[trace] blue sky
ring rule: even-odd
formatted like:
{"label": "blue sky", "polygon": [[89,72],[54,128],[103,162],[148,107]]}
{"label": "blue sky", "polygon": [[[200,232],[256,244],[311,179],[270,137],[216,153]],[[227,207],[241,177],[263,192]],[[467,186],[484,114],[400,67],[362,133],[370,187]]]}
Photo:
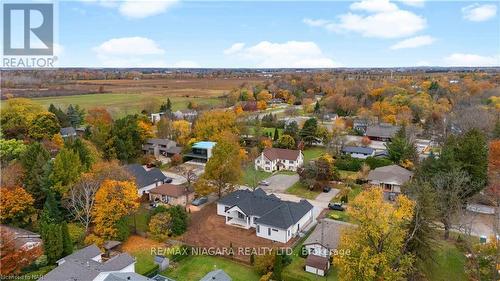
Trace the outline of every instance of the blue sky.
{"label": "blue sky", "polygon": [[186,1],[119,1],[88,0],[59,2],[58,53],[60,66],[121,67],[336,67],[446,66],[500,66],[500,25],[498,1],[481,2],[471,1],[428,1],[416,0],[399,2],[384,0],[304,2],[264,1],[252,2],[236,1],[228,2],[206,1],[202,2]]}

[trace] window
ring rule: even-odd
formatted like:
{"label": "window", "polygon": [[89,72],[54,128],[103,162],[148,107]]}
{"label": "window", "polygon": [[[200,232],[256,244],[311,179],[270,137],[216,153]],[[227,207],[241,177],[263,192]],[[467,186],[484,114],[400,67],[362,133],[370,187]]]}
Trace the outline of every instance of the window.
{"label": "window", "polygon": [[260,233],[260,225],[257,225],[257,233]]}
{"label": "window", "polygon": [[256,164],[260,164],[260,160],[255,161],[258,163]]}
{"label": "window", "polygon": [[270,161],[266,161],[265,163],[269,165],[270,163]]}
{"label": "window", "polygon": [[227,212],[228,208],[229,209],[231,208],[229,206],[225,206],[224,208],[224,212]]}
{"label": "window", "polygon": [[238,218],[243,219],[245,219],[245,215],[239,212],[238,213]]}
{"label": "window", "polygon": [[272,231],[277,232],[279,231],[276,229],[272,229]]}
{"label": "window", "polygon": [[290,163],[288,164],[293,164],[295,162],[292,160],[287,161]]}
{"label": "window", "polygon": [[268,228],[268,236],[271,236],[271,228]]}

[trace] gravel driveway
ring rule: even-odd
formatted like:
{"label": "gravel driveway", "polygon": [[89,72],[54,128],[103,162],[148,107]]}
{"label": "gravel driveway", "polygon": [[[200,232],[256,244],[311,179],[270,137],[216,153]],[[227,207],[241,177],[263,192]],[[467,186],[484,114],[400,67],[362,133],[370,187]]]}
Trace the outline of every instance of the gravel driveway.
{"label": "gravel driveway", "polygon": [[260,185],[259,187],[263,189],[265,191],[269,193],[284,193],[286,189],[287,189],[294,184],[299,180],[299,176],[297,174],[293,175],[277,174],[265,179],[265,180],[269,182],[269,186],[264,186]]}

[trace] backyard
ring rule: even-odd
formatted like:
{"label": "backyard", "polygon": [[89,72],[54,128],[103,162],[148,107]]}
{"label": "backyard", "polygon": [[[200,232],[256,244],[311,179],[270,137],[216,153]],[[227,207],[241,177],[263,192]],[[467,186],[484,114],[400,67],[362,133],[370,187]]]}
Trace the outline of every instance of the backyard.
{"label": "backyard", "polygon": [[251,187],[257,186],[259,182],[271,176],[271,173],[259,170],[255,170],[254,166],[252,165],[248,165],[248,166],[244,168],[241,180],[240,181],[241,184]]}
{"label": "backyard", "polygon": [[304,162],[306,162],[315,159],[319,157],[323,154],[326,153],[326,149],[323,147],[310,147],[312,148],[307,148],[303,151],[304,157]]}
{"label": "backyard", "polygon": [[300,197],[308,199],[315,199],[321,192],[321,190],[311,190],[306,186],[305,186],[299,181],[297,181],[297,182],[287,189],[286,192],[287,193],[299,196]]}
{"label": "backyard", "polygon": [[172,267],[160,274],[174,279],[177,281],[184,281],[199,280],[209,272],[218,269],[222,269],[231,277],[233,281],[259,281],[260,275],[256,273],[253,267],[232,261],[224,258],[212,256],[190,256],[182,260],[178,263],[174,263]]}

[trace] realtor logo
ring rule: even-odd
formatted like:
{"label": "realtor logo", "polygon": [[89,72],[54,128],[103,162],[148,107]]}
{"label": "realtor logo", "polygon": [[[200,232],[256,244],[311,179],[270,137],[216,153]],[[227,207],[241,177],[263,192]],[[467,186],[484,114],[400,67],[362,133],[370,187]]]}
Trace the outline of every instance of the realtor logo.
{"label": "realtor logo", "polygon": [[4,55],[9,56],[52,56],[54,48],[54,21],[53,4],[44,4],[40,3],[32,4],[4,3],[3,6],[3,43]]}

